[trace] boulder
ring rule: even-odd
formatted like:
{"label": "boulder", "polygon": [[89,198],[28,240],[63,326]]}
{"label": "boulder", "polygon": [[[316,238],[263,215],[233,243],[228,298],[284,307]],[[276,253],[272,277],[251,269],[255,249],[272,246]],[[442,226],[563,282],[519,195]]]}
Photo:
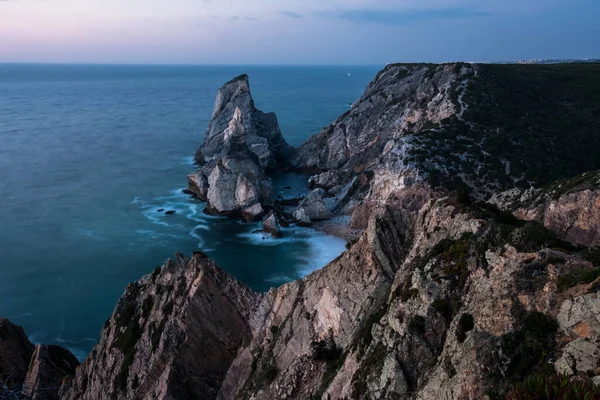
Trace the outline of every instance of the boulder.
{"label": "boulder", "polygon": [[268,233],[277,238],[282,236],[280,223],[277,217],[273,211],[271,211],[266,216],[262,223],[263,232]]}
{"label": "boulder", "polygon": [[[326,193],[324,189],[318,188],[308,193],[306,197],[300,202],[296,211],[300,210],[304,210],[304,214],[312,221],[323,220],[331,217],[331,211],[327,206],[324,200]],[[299,218],[295,216],[297,220],[301,220]]]}
{"label": "boulder", "polygon": [[311,224],[312,222],[305,209],[303,208],[298,208],[292,214],[297,223],[302,226],[307,226]]}
{"label": "boulder", "polygon": [[59,396],[58,392],[62,381],[65,377],[75,374],[76,369],[79,365],[79,361],[71,352],[59,346],[45,345],[37,345],[33,354],[23,387],[23,394],[27,399],[36,400],[58,400]]}
{"label": "boulder", "polygon": [[343,187],[347,182],[351,175],[349,172],[342,170],[332,170],[310,177],[308,181],[309,187],[314,188],[321,188],[328,191],[335,187],[339,186]]}

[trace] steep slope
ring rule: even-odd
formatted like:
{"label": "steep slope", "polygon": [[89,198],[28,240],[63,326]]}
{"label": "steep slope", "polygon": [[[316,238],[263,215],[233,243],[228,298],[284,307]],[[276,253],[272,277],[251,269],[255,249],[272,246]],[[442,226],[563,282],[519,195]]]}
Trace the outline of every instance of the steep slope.
{"label": "steep slope", "polygon": [[13,324],[5,318],[0,317],[0,399],[52,400],[60,398],[58,392],[64,377],[74,374],[79,362],[71,352],[58,346],[34,345],[29,341],[22,327]]}
{"label": "steep slope", "polygon": [[475,65],[458,63],[443,65],[403,64],[388,65],[370,84],[363,95],[351,109],[327,128],[310,138],[297,152],[294,163],[297,168],[313,172],[344,170],[355,172],[373,171],[375,196],[384,199],[391,189],[401,188],[416,180],[426,180],[435,185],[472,192],[479,199],[489,198],[493,193],[511,188],[516,185],[524,188],[546,184],[600,167],[600,159],[594,155],[600,150],[600,89],[596,78],[600,72],[600,63],[558,65]]}
{"label": "steep slope", "polygon": [[538,189],[531,188],[526,190],[516,188],[511,190],[494,195],[489,202],[504,210],[512,212],[516,217],[527,220],[535,220],[543,224],[562,238],[572,243],[588,246],[600,246],[600,171],[592,171],[569,179],[561,180]]}
{"label": "steep slope", "polygon": [[252,338],[251,326],[252,312],[261,297],[218,268],[204,254],[197,253],[189,260],[180,255],[138,282],[130,284],[116,307],[113,316],[105,323],[100,341],[90,355],[78,369],[75,377],[64,384],[61,390],[61,398],[86,400],[101,399],[137,399],[154,398],[161,399],[214,398],[219,390],[222,380],[236,355],[237,349]]}
{"label": "steep slope", "polygon": [[[111,394],[113,398],[133,398],[306,399],[310,397],[340,399],[482,398],[488,390],[500,390],[549,364],[558,371],[588,379],[599,371],[589,368],[600,341],[598,274],[590,262],[564,251],[549,248],[570,247],[537,224],[522,222],[488,210],[470,206],[422,184],[397,192],[370,219],[366,232],[347,252],[320,271],[262,295],[252,293],[197,254],[191,261],[169,262],[161,271],[130,286],[104,330],[99,344],[79,371],[67,398],[97,399]],[[150,341],[159,321],[164,327],[156,346]],[[162,290],[167,281],[178,289]],[[133,340],[124,350],[120,343]],[[165,300],[172,304],[165,313]],[[128,308],[126,321],[119,322]],[[186,284],[174,285],[180,279]]]}

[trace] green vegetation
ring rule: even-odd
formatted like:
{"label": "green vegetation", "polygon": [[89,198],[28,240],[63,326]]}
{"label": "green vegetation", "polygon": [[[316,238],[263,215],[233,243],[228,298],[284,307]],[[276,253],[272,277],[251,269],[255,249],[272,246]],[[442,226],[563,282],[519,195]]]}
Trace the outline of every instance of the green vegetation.
{"label": "green vegetation", "polygon": [[466,339],[466,334],[474,329],[474,317],[470,314],[466,313],[461,315],[457,328],[456,332],[456,336],[459,343],[463,343]]}
{"label": "green vegetation", "polygon": [[538,312],[526,313],[522,320],[520,329],[502,336],[500,343],[500,350],[496,364],[498,369],[497,374],[504,379],[511,381],[519,380],[528,375],[534,370],[542,368],[554,346],[556,333],[558,329],[558,323],[553,319],[545,314]]}
{"label": "green vegetation", "polygon": [[136,345],[140,338],[141,338],[142,332],[141,328],[136,318],[132,318],[127,325],[125,329],[115,340],[112,345],[114,348],[118,348],[122,353],[124,357],[120,370],[116,378],[116,384],[119,389],[126,390],[130,367],[133,362],[136,351]]}
{"label": "green vegetation", "polygon": [[588,380],[584,380],[572,379],[566,376],[561,376],[553,374],[548,375],[542,374],[537,374],[527,378],[522,382],[514,384],[505,395],[501,396],[497,395],[490,397],[494,400],[594,400],[600,398],[600,389]]}
{"label": "green vegetation", "polygon": [[600,277],[600,268],[595,268],[593,269],[587,269],[579,271],[575,273],[559,276],[557,279],[557,283],[558,289],[562,291],[577,285],[582,284],[588,284],[593,282]]}
{"label": "green vegetation", "polygon": [[[600,168],[600,158],[596,157],[600,149],[600,63],[574,63],[547,65],[479,65],[478,74],[470,80],[462,100],[468,106],[461,119],[453,117],[445,121],[439,129],[424,129],[412,138],[414,146],[408,161],[415,163],[428,173],[431,183],[454,189],[471,190],[458,175],[462,174],[468,182],[484,182],[496,190],[515,186],[529,187],[531,182],[538,186]],[[463,90],[458,86],[454,86],[454,91]]]}

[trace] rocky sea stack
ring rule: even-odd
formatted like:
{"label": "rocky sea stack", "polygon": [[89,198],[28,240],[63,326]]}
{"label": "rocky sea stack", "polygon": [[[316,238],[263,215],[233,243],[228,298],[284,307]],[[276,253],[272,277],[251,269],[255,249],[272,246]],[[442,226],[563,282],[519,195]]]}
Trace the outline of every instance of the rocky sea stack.
{"label": "rocky sea stack", "polygon": [[[285,145],[274,116],[254,109],[246,75],[232,80],[219,91],[213,119],[196,159],[201,169],[189,177],[191,191],[214,212],[254,219],[273,208],[262,225],[266,232],[277,234],[280,215],[304,225],[331,220],[360,232],[346,251],[324,268],[266,293],[256,293],[231,277],[200,252],[188,258],[181,255],[129,286],[102,331],[100,342],[73,376],[65,379],[60,392],[63,399],[389,399],[515,399],[528,387],[535,392],[562,382],[563,393],[587,393],[588,398],[600,398],[600,296],[600,189],[597,171],[600,167],[600,64],[538,65],[394,64],[382,70],[348,112],[296,150]],[[311,173],[308,195],[289,204],[273,201],[272,186],[266,174],[291,155],[292,169]],[[24,359],[31,356],[33,346],[20,339],[0,342],[0,351],[18,355],[16,363],[1,367],[25,375]],[[6,337],[20,337],[23,332],[12,328]]]}
{"label": "rocky sea stack", "polygon": [[292,151],[283,138],[274,113],[266,114],[256,109],[250,91],[247,75],[242,75],[225,84],[218,92],[212,119],[206,133],[204,143],[197,152],[195,159],[200,168],[197,172],[188,177],[188,190],[198,198],[207,202],[207,211],[228,216],[240,216],[249,221],[259,218],[274,205],[274,199],[272,183],[265,173],[278,168],[284,168]]}

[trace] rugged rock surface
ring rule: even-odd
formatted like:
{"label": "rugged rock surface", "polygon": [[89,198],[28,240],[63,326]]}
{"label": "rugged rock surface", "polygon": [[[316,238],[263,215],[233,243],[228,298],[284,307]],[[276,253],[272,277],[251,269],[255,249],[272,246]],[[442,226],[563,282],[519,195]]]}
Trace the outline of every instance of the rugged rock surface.
{"label": "rugged rock surface", "polygon": [[257,157],[261,168],[265,170],[270,170],[287,162],[292,150],[282,136],[275,113],[265,113],[255,108],[254,101],[250,92],[248,75],[241,75],[226,83],[218,92],[212,119],[206,132],[204,143],[196,154],[196,162],[202,165],[206,162],[216,160],[222,153],[222,149],[225,142],[226,131],[238,108],[240,111],[248,147]]}
{"label": "rugged rock surface", "polygon": [[75,374],[76,367],[80,364],[76,357],[69,351],[59,346],[45,345],[37,345],[30,362],[29,369],[23,387],[23,396],[28,399],[35,400],[59,400],[59,389],[64,378]]}
{"label": "rugged rock surface", "polygon": [[[456,63],[440,65],[410,64],[391,64],[379,73],[353,107],[331,125],[312,137],[298,149],[294,161],[295,168],[315,173],[334,171],[348,173],[371,171],[374,175],[368,200],[384,202],[391,192],[425,179],[433,185],[470,192],[476,199],[487,199],[497,192],[517,186],[525,188],[543,185],[587,171],[600,168],[600,160],[596,155],[600,150],[600,117],[600,90],[593,82],[600,69],[600,65],[552,66],[482,65]],[[533,99],[545,99],[543,105]]]}
{"label": "rugged rock surface", "polygon": [[261,217],[266,210],[274,204],[272,181],[266,175],[258,162],[257,156],[248,148],[246,131],[242,111],[237,107],[228,126],[223,134],[221,145],[221,154],[216,158],[208,162],[195,173],[188,177],[189,190],[202,200],[207,201],[207,207],[208,211],[224,215],[236,216],[241,215],[247,220],[251,221]]}
{"label": "rugged rock surface", "polygon": [[0,379],[4,380],[10,380],[13,382],[22,382],[25,378],[34,349],[34,345],[29,341],[22,328],[13,324],[6,318],[0,317]]}
{"label": "rugged rock surface", "polygon": [[61,392],[63,399],[156,399],[215,398],[223,379],[237,353],[238,348],[251,341],[255,308],[263,296],[252,291],[218,268],[201,253],[197,253],[189,260],[180,255],[138,282],[130,284],[117,306],[112,317],[105,324],[100,341],[90,355],[78,369],[74,379],[66,383]]}
{"label": "rugged rock surface", "polygon": [[600,246],[600,193],[600,172],[586,172],[578,177],[560,181],[552,185],[537,189],[514,189],[493,196],[490,202],[502,209],[510,211],[519,218],[529,220],[535,220],[543,224],[562,238],[572,243],[588,246]]}
{"label": "rugged rock surface", "polygon": [[[130,286],[104,331],[99,345],[77,373],[78,392],[71,390],[69,398],[95,399],[99,390],[110,388],[115,398],[178,398],[182,396],[207,398],[304,399],[314,396],[325,398],[387,399],[482,398],[488,389],[502,389],[548,362],[541,354],[560,354],[555,367],[586,379],[599,373],[589,368],[599,324],[596,280],[580,285],[578,276],[596,271],[590,263],[577,256],[549,248],[561,242],[535,223],[509,220],[493,211],[470,206],[424,184],[396,192],[369,219],[367,228],[357,243],[322,270],[260,296],[243,287],[200,256],[167,264],[161,271]],[[132,355],[119,348],[129,332],[135,332]],[[151,337],[159,321],[164,324],[157,346],[152,346]],[[173,371],[180,358],[185,358],[185,373]],[[194,386],[189,383],[208,379],[210,384]],[[130,317],[126,326],[117,321],[125,314]],[[127,366],[125,380],[118,377]],[[223,337],[229,340],[221,353]],[[182,345],[191,341],[204,346]],[[163,285],[179,288],[159,290]]]}

